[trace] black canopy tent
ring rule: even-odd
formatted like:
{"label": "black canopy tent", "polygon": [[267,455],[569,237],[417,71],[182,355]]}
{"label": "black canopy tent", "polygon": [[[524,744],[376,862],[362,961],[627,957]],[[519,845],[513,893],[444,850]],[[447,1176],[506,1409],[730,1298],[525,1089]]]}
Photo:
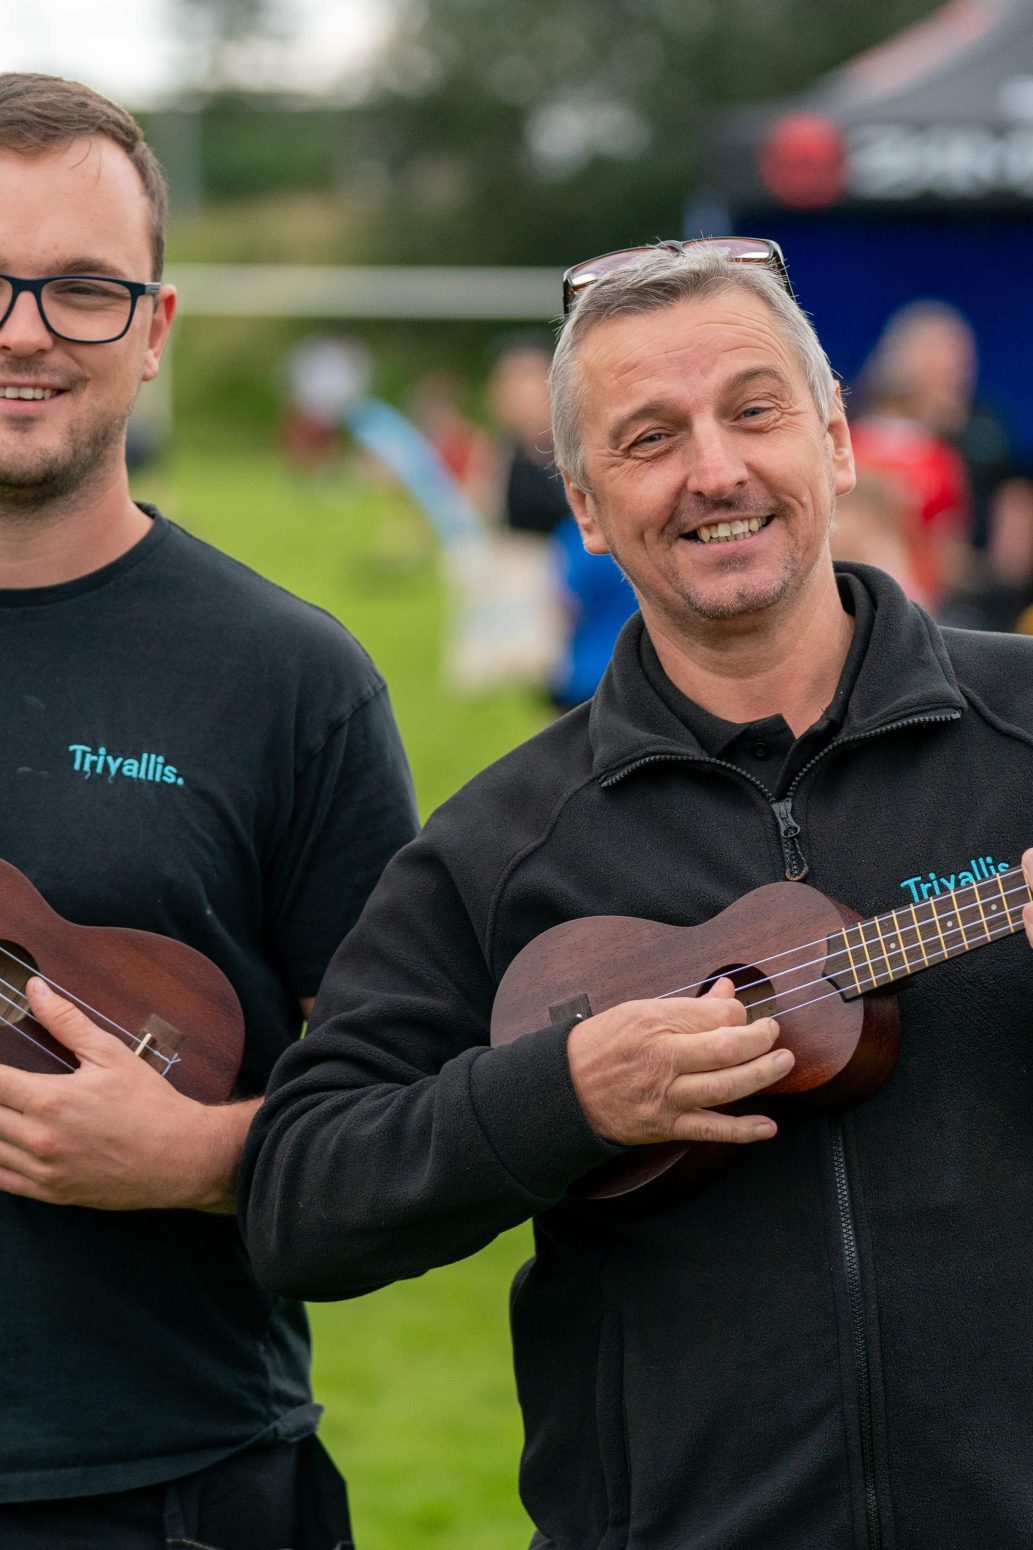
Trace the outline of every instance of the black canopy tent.
{"label": "black canopy tent", "polygon": [[774,237],[783,244],[800,301],[811,312],[834,365],[848,380],[854,376],[893,310],[916,297],[934,296],[957,306],[974,325],[980,348],[980,391],[1001,408],[1027,452],[1033,452],[1033,403],[1028,362],[1033,349],[1033,0],[952,0],[927,19],[822,78],[803,96],[730,113],[720,129],[715,158],[714,198],[688,211],[688,234],[719,228]]}

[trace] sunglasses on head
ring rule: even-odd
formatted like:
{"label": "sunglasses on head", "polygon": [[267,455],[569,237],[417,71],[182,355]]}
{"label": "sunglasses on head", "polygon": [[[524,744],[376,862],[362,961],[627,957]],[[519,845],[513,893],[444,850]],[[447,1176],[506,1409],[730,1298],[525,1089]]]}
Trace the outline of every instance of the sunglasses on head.
{"label": "sunglasses on head", "polygon": [[568,269],[563,276],[563,315],[568,315],[579,295],[592,284],[604,276],[629,265],[645,255],[661,250],[687,254],[693,251],[716,251],[734,262],[765,265],[776,273],[790,296],[795,300],[782,251],[778,244],[771,239],[739,237],[722,237],[681,240],[668,239],[651,246],[644,246],[614,251],[575,265]]}

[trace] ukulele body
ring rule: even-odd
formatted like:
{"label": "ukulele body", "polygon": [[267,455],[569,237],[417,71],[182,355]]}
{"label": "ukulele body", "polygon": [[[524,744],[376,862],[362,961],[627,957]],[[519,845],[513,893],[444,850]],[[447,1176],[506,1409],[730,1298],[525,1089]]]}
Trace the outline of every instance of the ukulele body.
{"label": "ukulele body", "polygon": [[[666,997],[682,988],[687,997],[702,994],[718,977],[730,976],[751,1020],[772,1014],[780,1024],[779,1046],[791,1048],[797,1060],[790,1074],[764,1091],[764,1109],[778,1116],[804,1106],[850,1105],[875,1093],[891,1072],[899,1049],[899,1013],[894,995],[882,992],[845,999],[825,975],[829,938],[861,917],[802,883],[780,882],[754,889],[709,921],[695,927],[676,927],[633,917],[595,916],[563,922],[538,936],[514,958],[500,984],[493,1007],[490,1041],[501,1045],[542,1026],[590,1016],[630,1000]],[[588,1174],[576,1193],[598,1199],[625,1194],[677,1167],[678,1186],[688,1191],[709,1177],[738,1150],[732,1145],[672,1142],[634,1147]]]}
{"label": "ukulele body", "polygon": [[224,974],[201,953],[179,941],[139,929],[75,926],[56,913],[21,872],[0,860],[0,1051],[0,1063],[42,1073],[63,1073],[76,1067],[76,1057],[42,1028],[27,1010],[23,987],[32,973],[42,973],[57,992],[77,1002],[86,1015],[145,1059],[181,1093],[206,1102],[224,1102],[231,1096],[243,1052],[244,1020],[236,994]]}

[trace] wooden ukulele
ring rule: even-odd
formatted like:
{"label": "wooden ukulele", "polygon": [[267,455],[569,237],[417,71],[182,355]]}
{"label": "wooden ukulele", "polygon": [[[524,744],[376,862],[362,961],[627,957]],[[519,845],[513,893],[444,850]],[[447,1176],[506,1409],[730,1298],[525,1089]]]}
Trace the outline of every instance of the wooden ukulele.
{"label": "wooden ukulele", "polygon": [[[866,995],[1022,928],[1022,908],[1033,896],[1018,869],[866,919],[803,883],[779,882],[753,890],[708,922],[695,927],[677,927],[631,917],[597,916],[567,921],[540,934],[514,958],[500,984],[493,1007],[490,1041],[497,1046],[545,1025],[585,1018],[632,999],[701,995],[723,975],[731,978],[750,1020],[773,1014],[780,1026],[779,1044],[792,1049],[797,1061],[788,1076],[765,1090],[764,1111],[779,1116],[800,1108],[852,1104],[873,1095],[890,1075],[900,1046],[899,1010],[894,994]],[[738,1149],[731,1145],[674,1142],[635,1146],[590,1173],[574,1193],[593,1199],[621,1196],[666,1174],[686,1194],[729,1162]]]}
{"label": "wooden ukulele", "polygon": [[54,912],[26,877],[13,866],[0,860],[0,1063],[36,1072],[55,1073],[71,1072],[79,1065],[74,1055],[54,1038],[31,1016],[24,992],[28,979],[37,974],[105,1031],[114,1034],[186,1096],[214,1104],[230,1098],[242,1056],[245,1020],[235,993],[225,975],[201,953],[179,941],[142,930],[73,925]]}

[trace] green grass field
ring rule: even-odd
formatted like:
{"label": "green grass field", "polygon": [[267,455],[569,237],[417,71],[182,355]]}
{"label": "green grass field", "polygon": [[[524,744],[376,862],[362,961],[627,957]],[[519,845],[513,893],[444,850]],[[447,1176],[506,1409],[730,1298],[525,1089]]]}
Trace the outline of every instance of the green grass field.
{"label": "green grass field", "polygon": [[[349,1479],[358,1550],[515,1550],[527,1544],[531,1530],[515,1492],[520,1429],[511,1370],[505,1309],[509,1279],[529,1250],[529,1229],[508,1234],[468,1261],[348,1303],[312,1307],[316,1394],[327,1407],[321,1435]],[[544,717],[532,695],[515,689],[468,700],[441,683],[440,658],[447,612],[431,534],[402,494],[360,472],[347,472],[316,485],[289,475],[277,457],[248,451],[235,455],[179,457],[134,479],[134,495],[154,502],[183,525],[340,618],[367,647],[388,679],[424,815],[479,769],[536,729]]]}

